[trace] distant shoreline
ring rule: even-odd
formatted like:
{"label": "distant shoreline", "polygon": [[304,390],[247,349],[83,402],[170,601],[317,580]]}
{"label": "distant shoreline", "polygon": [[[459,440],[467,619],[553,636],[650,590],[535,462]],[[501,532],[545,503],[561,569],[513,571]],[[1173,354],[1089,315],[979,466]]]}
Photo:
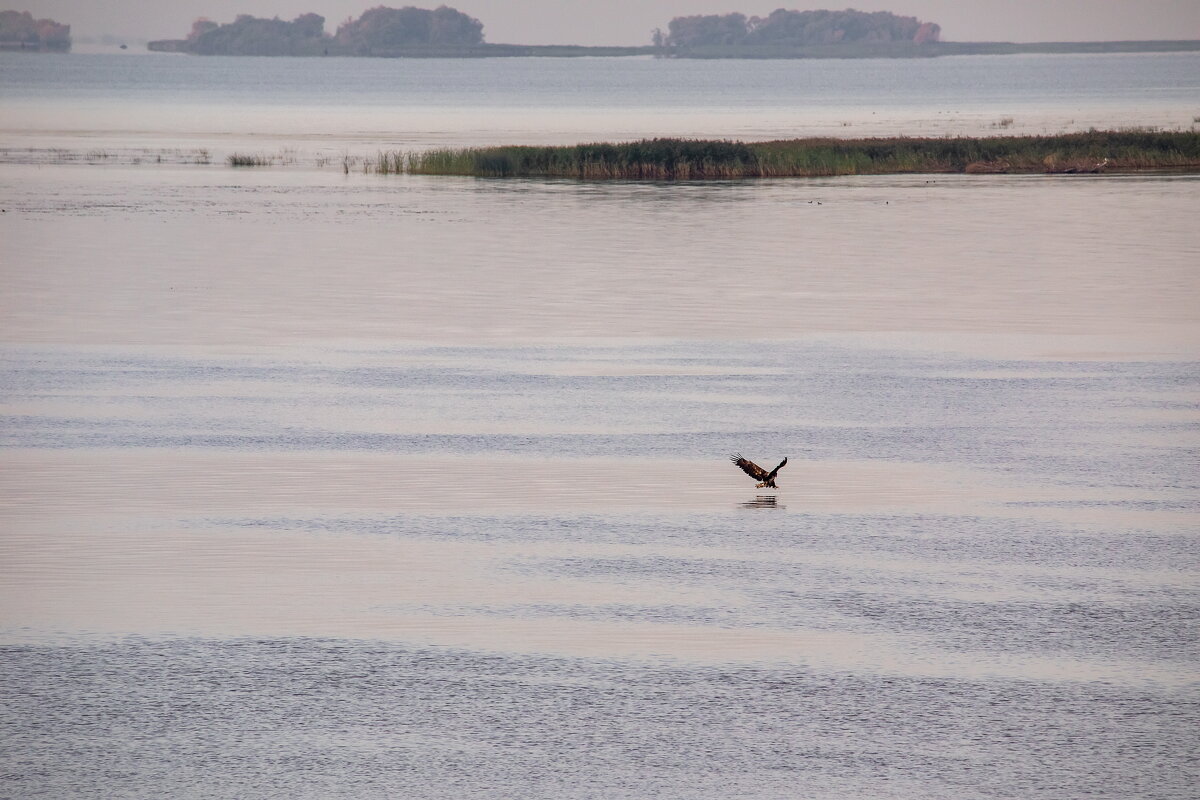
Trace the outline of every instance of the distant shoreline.
{"label": "distant shoreline", "polygon": [[[424,45],[374,50],[364,56],[331,45],[304,54],[299,57],[458,58],[551,57],[616,57],[649,56],[677,59],[818,59],[841,58],[927,58],[944,56],[983,55],[1191,52],[1200,51],[1200,40],[1147,40],[1139,41],[1010,43],[1006,42],[924,42],[851,43],[798,46],[742,45],[669,48],[646,46],[521,45],[513,44],[443,45]],[[146,48],[153,52],[189,53],[187,39],[150,41]]]}
{"label": "distant shoreline", "polygon": [[680,58],[713,59],[733,58],[752,59],[842,58],[925,58],[945,56],[1039,54],[1138,53],[1200,51],[1200,40],[1149,40],[1143,41],[1011,43],[1007,42],[927,42],[849,43],[783,47],[766,45],[756,46],[713,46],[695,47],[670,56]]}

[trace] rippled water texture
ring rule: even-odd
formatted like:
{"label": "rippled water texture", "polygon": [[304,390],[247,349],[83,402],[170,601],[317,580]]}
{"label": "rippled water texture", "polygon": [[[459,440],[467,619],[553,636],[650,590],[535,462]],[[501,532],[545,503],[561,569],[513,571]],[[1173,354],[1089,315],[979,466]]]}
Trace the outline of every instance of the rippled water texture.
{"label": "rippled water texture", "polygon": [[[624,103],[604,135],[676,119],[759,136],[802,116],[812,128],[887,113],[873,131],[958,102],[979,85],[981,106],[948,127],[981,125],[1004,105],[1003,85],[1024,86],[1051,67],[1068,88],[1011,96],[1040,123],[1065,126],[1064,91],[1084,96],[1089,113],[1180,117],[1200,71],[1155,94],[1192,56],[938,60],[938,63],[782,64],[745,101],[726,99],[762,65],[703,65],[687,81],[676,62],[479,62],[0,59],[0,796],[234,798],[1194,798],[1198,775],[1200,182],[1189,176],[937,176],[668,184],[503,181],[350,174],[315,161],[330,152],[381,143],[380,131],[415,108],[395,143],[468,143],[549,121],[545,138],[564,136]],[[220,162],[221,150],[254,142],[307,152],[284,167],[235,171]],[[334,75],[437,76],[442,89],[348,90],[330,109]],[[726,460],[736,450],[769,467],[788,455],[777,490],[763,490]],[[890,105],[869,91],[870,76],[886,66],[900,99]],[[250,90],[240,69],[253,62],[277,90],[269,99]],[[650,69],[669,76],[634,93],[625,81]],[[258,123],[308,119],[293,138]]]}
{"label": "rippled water texture", "polygon": [[359,339],[450,344],[590,338],[725,338],[773,341],[818,332],[946,332],[957,336],[1055,334],[1044,353],[1075,349],[1069,336],[1118,334],[1117,350],[1146,354],[1177,353],[1191,341],[1200,295],[1193,271],[1200,248],[1186,211],[1195,207],[1199,184],[1195,177],[916,176],[668,185],[378,176],[283,168],[250,172],[222,169],[10,165],[0,173],[8,214],[0,217],[6,250],[5,291],[0,301],[9,340],[37,342],[216,344],[285,344]]}

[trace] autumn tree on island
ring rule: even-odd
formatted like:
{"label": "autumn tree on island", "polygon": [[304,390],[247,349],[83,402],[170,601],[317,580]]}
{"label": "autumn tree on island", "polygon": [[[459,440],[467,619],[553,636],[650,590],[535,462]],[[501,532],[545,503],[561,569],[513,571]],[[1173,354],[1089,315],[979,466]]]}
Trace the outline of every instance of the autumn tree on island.
{"label": "autumn tree on island", "polygon": [[49,19],[36,19],[28,12],[20,12],[13,10],[0,11],[0,49],[69,51],[71,47],[70,25],[61,24]]}
{"label": "autumn tree on island", "polygon": [[200,55],[308,55],[322,52],[327,38],[324,32],[324,17],[312,13],[299,16],[292,22],[283,21],[277,17],[272,19],[258,18],[248,15],[239,15],[233,23],[221,25],[201,18],[195,22],[183,49]]}
{"label": "autumn tree on island", "polygon": [[410,6],[398,9],[380,6],[366,11],[356,20],[348,20],[339,27],[335,39],[352,53],[361,55],[413,46],[434,45],[477,45],[483,43],[483,24],[478,20],[445,5],[431,11]]}
{"label": "autumn tree on island", "polygon": [[668,34],[660,40],[666,47],[685,48],[699,46],[803,46],[847,43],[936,42],[940,34],[940,25],[923,22],[914,17],[896,15],[889,12],[863,12],[850,9],[839,11],[822,10],[800,11],[778,9],[766,17],[747,17],[740,13],[678,17],[669,22]]}
{"label": "autumn tree on island", "polygon": [[480,21],[447,6],[429,10],[409,6],[398,9],[380,6],[366,11],[357,19],[347,19],[332,37],[324,31],[325,17],[312,13],[304,14],[289,22],[277,18],[269,19],[240,14],[232,23],[220,24],[202,18],[196,21],[186,39],[151,42],[151,50],[185,52],[202,55],[364,55],[396,53],[407,48],[437,46],[473,46],[483,43],[483,26]]}

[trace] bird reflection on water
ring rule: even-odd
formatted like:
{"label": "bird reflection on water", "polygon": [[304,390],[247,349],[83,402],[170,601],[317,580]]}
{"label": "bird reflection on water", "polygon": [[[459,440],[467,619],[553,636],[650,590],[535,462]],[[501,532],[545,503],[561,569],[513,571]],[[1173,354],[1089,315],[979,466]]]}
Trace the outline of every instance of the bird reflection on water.
{"label": "bird reflection on water", "polygon": [[775,495],[759,495],[753,500],[741,503],[742,508],[757,508],[784,509],[787,507],[779,504]]}

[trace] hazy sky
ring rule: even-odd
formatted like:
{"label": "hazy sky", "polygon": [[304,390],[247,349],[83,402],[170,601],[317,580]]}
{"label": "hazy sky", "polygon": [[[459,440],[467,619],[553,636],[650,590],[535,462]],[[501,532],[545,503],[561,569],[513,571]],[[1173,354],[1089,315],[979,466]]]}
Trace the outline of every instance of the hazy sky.
{"label": "hazy sky", "polygon": [[854,7],[864,11],[887,10],[941,24],[946,40],[1063,41],[1134,39],[1200,39],[1200,0],[856,0],[852,2],[789,2],[785,0],[430,0],[254,0],[43,0],[17,0],[5,5],[70,24],[76,37],[110,33],[132,38],[181,38],[199,16],[227,23],[240,13],[289,19],[311,11],[326,16],[326,30],[332,33],[340,22],[374,5],[435,7],[444,3],[482,20],[486,40],[493,43],[617,45],[647,44],[653,27],[665,28],[672,17],[693,14],[739,12],[763,16],[780,7],[802,9]]}

